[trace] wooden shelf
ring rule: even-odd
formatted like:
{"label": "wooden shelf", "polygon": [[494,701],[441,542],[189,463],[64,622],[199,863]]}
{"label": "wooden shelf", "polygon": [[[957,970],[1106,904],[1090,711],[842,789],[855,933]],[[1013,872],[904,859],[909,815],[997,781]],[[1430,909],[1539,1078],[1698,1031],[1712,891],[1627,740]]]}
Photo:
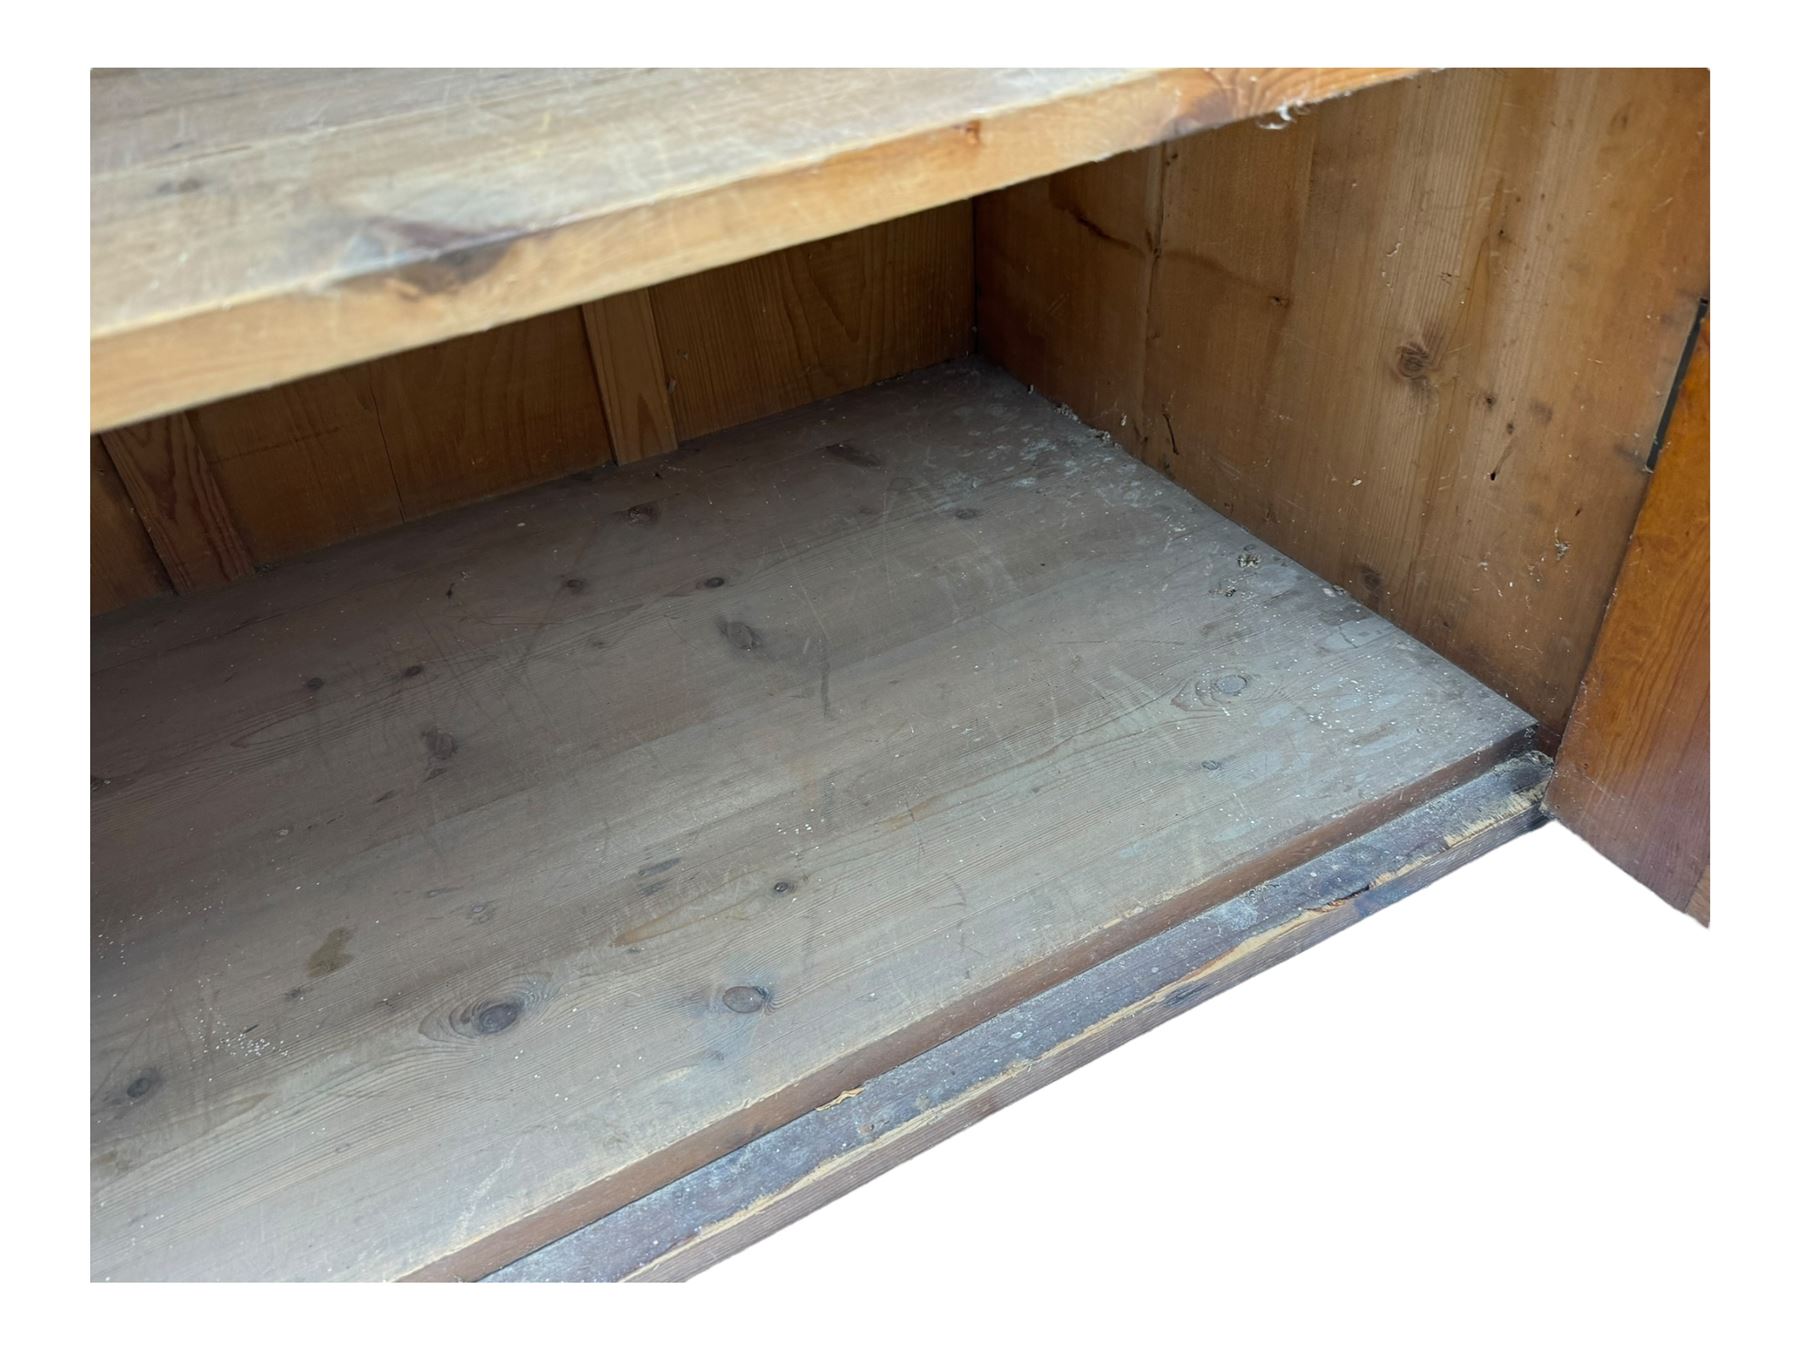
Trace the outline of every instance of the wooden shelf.
{"label": "wooden shelf", "polygon": [[95,623],[93,696],[92,1261],[96,1279],[480,1276],[640,1198],[1087,969],[1472,780],[1518,748],[1532,721],[1509,703],[990,366],[958,362],[718,435],[673,455],[562,481],[340,546],[212,594],[144,603]]}
{"label": "wooden shelf", "polygon": [[210,70],[97,71],[92,78],[91,303],[91,426],[98,430],[616,293],[902,215],[1210,126],[1290,108],[1409,72],[1329,69],[1215,70],[444,71]]}

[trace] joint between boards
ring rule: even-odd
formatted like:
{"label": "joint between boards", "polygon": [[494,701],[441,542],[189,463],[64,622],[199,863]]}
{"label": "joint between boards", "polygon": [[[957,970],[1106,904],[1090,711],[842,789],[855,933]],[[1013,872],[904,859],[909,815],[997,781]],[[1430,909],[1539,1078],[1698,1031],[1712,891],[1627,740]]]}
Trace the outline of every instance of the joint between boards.
{"label": "joint between boards", "polygon": [[1653,473],[1659,463],[1666,438],[1693,355],[1709,311],[1709,295],[1701,295],[1696,312],[1663,409],[1644,467],[1646,473]]}

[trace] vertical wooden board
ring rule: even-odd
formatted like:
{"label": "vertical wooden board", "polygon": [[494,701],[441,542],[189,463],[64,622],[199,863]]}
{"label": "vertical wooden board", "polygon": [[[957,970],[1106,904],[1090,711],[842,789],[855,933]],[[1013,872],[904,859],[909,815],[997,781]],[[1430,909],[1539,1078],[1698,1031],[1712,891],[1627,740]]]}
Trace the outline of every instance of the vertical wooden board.
{"label": "vertical wooden board", "polygon": [[1165,176],[1163,242],[1147,340],[1146,405],[1153,459],[1211,503],[1437,648],[1558,730],[1566,717],[1645,487],[1647,458],[1707,275],[1707,75],[1688,71],[1456,71],[1390,86],[1317,108],[1283,131],[1246,124],[1172,146]]}
{"label": "vertical wooden board", "polygon": [[275,561],[401,521],[400,499],[389,463],[367,364],[207,405],[190,413],[202,447],[249,552],[260,563]]}
{"label": "vertical wooden board", "polygon": [[1559,756],[1547,800],[1552,813],[1669,902],[1705,923],[1710,919],[1710,639],[1709,480],[1710,343],[1703,323],[1674,409],[1657,468]]}
{"label": "vertical wooden board", "polygon": [[975,206],[977,332],[984,353],[1137,452],[1144,446],[1142,415],[1144,328],[1158,239],[1163,152],[1153,147],[1027,183],[978,199]]}
{"label": "vertical wooden board", "polygon": [[90,437],[91,463],[90,510],[90,576],[91,610],[96,615],[169,590],[171,585],[125,488],[98,437]]}
{"label": "vertical wooden board", "polygon": [[568,309],[370,363],[372,386],[404,517],[410,518],[610,461],[611,447],[579,309]]}
{"label": "vertical wooden board", "polygon": [[674,450],[677,443],[668,385],[648,290],[636,290],[582,305],[591,356],[601,391],[615,459],[623,464]]}
{"label": "vertical wooden board", "polygon": [[676,436],[685,439],[739,424],[969,353],[972,340],[972,222],[969,202],[957,203],[655,286],[649,293],[670,386]]}
{"label": "vertical wooden board", "polygon": [[219,585],[249,573],[254,565],[197,440],[189,414],[179,413],[104,432],[101,438],[175,588],[185,592]]}

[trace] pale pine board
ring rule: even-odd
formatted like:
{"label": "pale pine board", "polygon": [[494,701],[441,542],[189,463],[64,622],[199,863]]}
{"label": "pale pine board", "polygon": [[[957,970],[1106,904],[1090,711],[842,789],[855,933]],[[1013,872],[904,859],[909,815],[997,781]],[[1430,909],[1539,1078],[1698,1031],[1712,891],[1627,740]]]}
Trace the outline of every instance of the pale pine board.
{"label": "pale pine board", "polygon": [[1312,68],[1167,70],[97,70],[91,79],[91,427],[102,429],[628,290],[914,212],[1193,130],[1331,97],[1405,72]]}
{"label": "pale pine board", "polygon": [[1105,956],[1373,826],[1488,763],[1529,729],[1527,716],[997,371],[961,362],[722,434],[694,450],[558,483],[346,545],[231,589],[98,622],[94,688],[93,1271],[97,1278],[479,1275],[698,1165]]}

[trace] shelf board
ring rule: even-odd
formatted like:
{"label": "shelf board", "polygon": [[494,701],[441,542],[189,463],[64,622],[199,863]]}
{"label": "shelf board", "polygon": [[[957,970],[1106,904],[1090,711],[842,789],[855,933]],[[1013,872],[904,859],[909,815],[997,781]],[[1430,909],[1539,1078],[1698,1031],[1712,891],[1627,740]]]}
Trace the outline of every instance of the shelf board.
{"label": "shelf board", "polygon": [[990,366],[957,362],[712,437],[676,454],[559,482],[339,546],[220,592],[140,604],[95,623],[93,692],[92,1267],[97,1279],[481,1276],[656,1189],[1088,967],[1391,820],[1518,749],[1532,722],[1512,705]]}
{"label": "shelf board", "polygon": [[91,79],[91,426],[98,430],[613,294],[931,207],[1209,126],[1290,108],[1410,72],[1397,70],[1306,68],[1207,70],[96,70]]}
{"label": "shelf board", "polygon": [[[861,1085],[857,1092],[809,1112],[486,1277],[492,1282],[666,1282],[687,1279],[1091,1060],[1360,921],[1547,820],[1542,803],[1551,762],[1539,752],[1527,751],[1324,854],[1094,966]],[[1106,1162],[1100,1154],[1077,1161],[1062,1181],[1079,1186],[1078,1170],[1100,1173]]]}

